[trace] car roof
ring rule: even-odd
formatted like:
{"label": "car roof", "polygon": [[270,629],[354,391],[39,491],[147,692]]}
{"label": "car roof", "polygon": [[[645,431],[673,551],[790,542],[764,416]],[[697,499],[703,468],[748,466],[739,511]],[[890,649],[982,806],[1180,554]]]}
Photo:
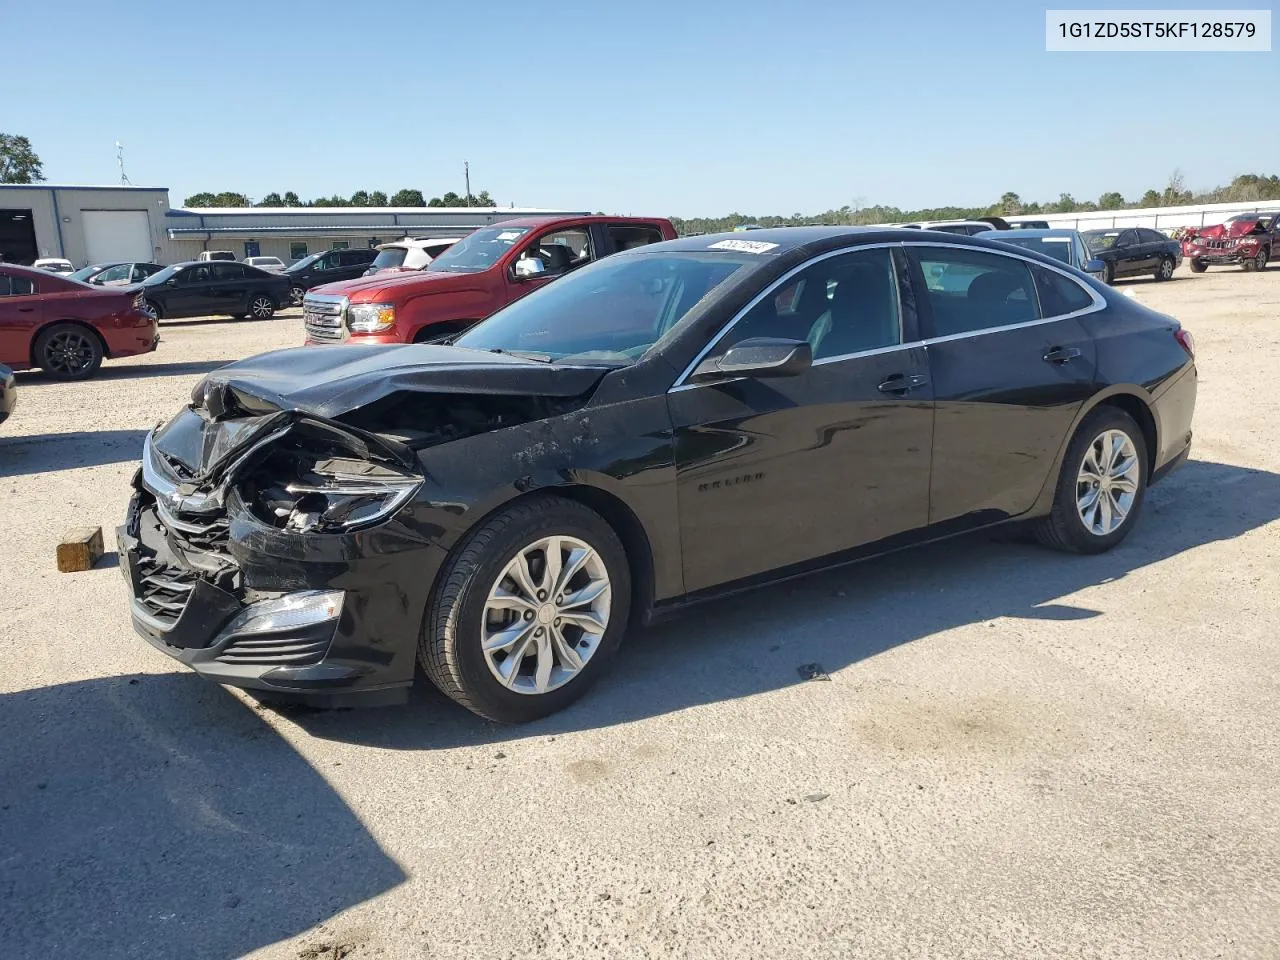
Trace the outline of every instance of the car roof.
{"label": "car roof", "polygon": [[541,215],[521,217],[499,221],[487,225],[488,228],[520,227],[535,227],[557,222],[574,223],[592,223],[651,224],[657,222],[665,222],[669,218],[656,216],[652,217],[616,216],[604,215],[583,215],[569,216]]}
{"label": "car roof", "polygon": [[1015,228],[1008,230],[992,230],[983,232],[998,235],[992,238],[1013,236],[1030,238],[1037,237],[1071,237],[1078,231],[1068,228]]}

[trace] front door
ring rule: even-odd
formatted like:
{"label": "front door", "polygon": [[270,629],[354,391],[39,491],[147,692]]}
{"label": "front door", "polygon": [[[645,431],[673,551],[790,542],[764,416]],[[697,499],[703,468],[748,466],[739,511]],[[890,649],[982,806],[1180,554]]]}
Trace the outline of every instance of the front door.
{"label": "front door", "polygon": [[245,265],[233,262],[218,262],[211,265],[212,281],[210,288],[211,307],[209,313],[237,316],[246,312],[250,285]]}
{"label": "front door", "polygon": [[1077,318],[1081,312],[1098,308],[1093,294],[1065,274],[1010,255],[942,245],[911,247],[917,286],[923,285],[921,317],[936,405],[930,523],[982,524],[1022,513],[1031,507],[1045,482],[1077,411],[1094,390],[1095,346]]}
{"label": "front door", "polygon": [[764,336],[810,341],[815,359],[812,369],[793,377],[677,384],[668,395],[674,429],[681,536],[686,590],[694,591],[825,556],[925,526],[927,519],[933,413],[925,350],[915,341],[915,314],[900,309],[899,274],[905,264],[887,246],[823,256],[773,286],[713,344],[709,358],[744,340]]}
{"label": "front door", "polygon": [[169,317],[183,317],[200,316],[209,313],[213,300],[211,290],[212,276],[209,263],[198,263],[181,270],[165,284],[165,293],[163,307],[165,315]]}
{"label": "front door", "polygon": [[505,304],[520,298],[595,258],[590,230],[585,226],[553,230],[539,235],[529,241],[508,269],[505,285]]}

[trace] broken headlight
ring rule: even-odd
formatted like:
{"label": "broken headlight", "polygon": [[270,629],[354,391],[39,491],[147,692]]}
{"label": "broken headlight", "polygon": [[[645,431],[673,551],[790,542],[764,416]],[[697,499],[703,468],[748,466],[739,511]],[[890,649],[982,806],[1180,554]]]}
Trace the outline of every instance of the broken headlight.
{"label": "broken headlight", "polygon": [[294,532],[347,533],[380,523],[388,519],[413,497],[423,482],[422,477],[407,472],[392,464],[344,456],[339,453],[317,455],[304,448],[275,451],[247,475],[241,485],[241,497],[258,518],[278,528]]}

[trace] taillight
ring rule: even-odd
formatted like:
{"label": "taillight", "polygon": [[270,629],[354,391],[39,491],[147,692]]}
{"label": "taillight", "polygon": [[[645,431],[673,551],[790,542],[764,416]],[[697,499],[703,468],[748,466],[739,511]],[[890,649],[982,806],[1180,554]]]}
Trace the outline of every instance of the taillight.
{"label": "taillight", "polygon": [[1174,334],[1175,338],[1180,345],[1193,360],[1195,356],[1195,343],[1193,335],[1183,328],[1178,328]]}

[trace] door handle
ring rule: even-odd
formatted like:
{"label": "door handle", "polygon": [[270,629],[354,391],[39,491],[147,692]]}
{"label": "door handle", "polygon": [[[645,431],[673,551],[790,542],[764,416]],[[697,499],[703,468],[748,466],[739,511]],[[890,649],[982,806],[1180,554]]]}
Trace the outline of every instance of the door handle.
{"label": "door handle", "polygon": [[1042,359],[1046,362],[1061,365],[1081,356],[1081,350],[1074,347],[1054,347],[1044,354]]}
{"label": "door handle", "polygon": [[901,395],[905,394],[912,390],[925,386],[928,382],[927,377],[917,374],[912,375],[894,374],[877,385],[880,392]]}

